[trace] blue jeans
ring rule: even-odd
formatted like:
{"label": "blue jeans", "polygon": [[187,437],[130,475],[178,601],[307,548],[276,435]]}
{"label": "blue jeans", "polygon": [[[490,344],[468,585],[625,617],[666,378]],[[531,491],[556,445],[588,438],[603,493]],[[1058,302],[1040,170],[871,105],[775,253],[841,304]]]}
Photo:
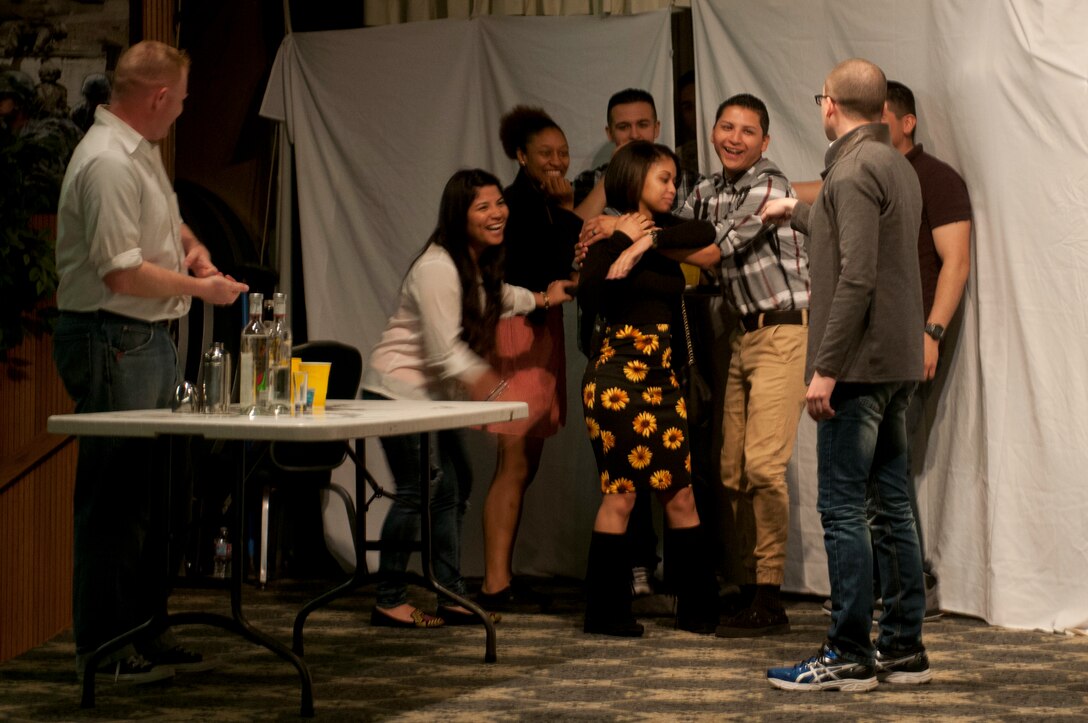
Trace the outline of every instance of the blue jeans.
{"label": "blue jeans", "polygon": [[[167,590],[163,583],[167,542],[160,520],[152,521],[152,500],[161,494],[167,471],[153,459],[153,440],[86,436],[79,439],[74,506],[73,625],[78,657],[86,656],[100,645],[165,610]],[[79,413],[168,407],[177,382],[177,354],[168,327],[103,313],[74,314],[62,311],[55,330],[53,355],[60,375]],[[125,647],[103,662],[129,655],[134,650]]]}
{"label": "blue jeans", "polygon": [[869,663],[874,656],[870,634],[873,603],[873,557],[875,553],[884,605],[876,646],[882,651],[892,653],[916,651],[922,648],[921,632],[925,605],[920,547],[910,503],[910,487],[905,413],[915,384],[894,382],[881,384],[837,384],[830,400],[836,416],[819,422],[817,436],[818,470],[818,509],[821,514],[831,587],[832,621],[827,638],[851,661]]}
{"label": "blue jeans", "polygon": [[[407,602],[407,566],[411,555],[410,544],[420,541],[420,434],[383,437],[381,442],[395,480],[396,497],[384,521],[381,534],[383,548],[380,557],[376,604],[386,610]],[[467,590],[460,571],[460,540],[463,520],[471,490],[472,480],[461,432],[456,429],[429,433],[430,478],[431,482],[432,560],[436,580],[450,591],[463,596]],[[440,595],[439,605],[456,605],[456,601]],[[370,393],[364,393],[364,398],[382,398]]]}

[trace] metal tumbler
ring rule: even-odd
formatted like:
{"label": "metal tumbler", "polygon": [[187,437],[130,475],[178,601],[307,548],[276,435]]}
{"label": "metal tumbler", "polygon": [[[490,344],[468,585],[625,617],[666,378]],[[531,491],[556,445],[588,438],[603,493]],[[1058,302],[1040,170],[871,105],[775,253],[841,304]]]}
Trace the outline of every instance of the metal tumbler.
{"label": "metal tumbler", "polygon": [[213,342],[211,346],[205,353],[203,357],[202,371],[203,411],[208,414],[222,414],[228,411],[230,399],[230,356],[225,350],[222,342]]}

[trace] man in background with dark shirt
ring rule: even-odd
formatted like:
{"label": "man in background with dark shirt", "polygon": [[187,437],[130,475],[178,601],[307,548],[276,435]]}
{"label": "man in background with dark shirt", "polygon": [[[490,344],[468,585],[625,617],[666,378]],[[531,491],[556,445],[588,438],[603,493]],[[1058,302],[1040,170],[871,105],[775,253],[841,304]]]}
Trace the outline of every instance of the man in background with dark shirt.
{"label": "man in background with dark shirt", "polygon": [[[947,164],[926,153],[921,143],[915,144],[914,136],[918,123],[914,95],[909,87],[890,80],[882,121],[889,127],[892,145],[906,157],[918,175],[923,199],[922,219],[918,237],[918,251],[925,325],[923,335],[925,382],[918,386],[907,412],[908,440],[915,441],[915,432],[923,421],[928,400],[936,401],[941,385],[933,381],[938,371],[947,369],[946,356],[941,354],[941,344],[960,303],[970,268],[971,204],[966,186],[960,175]],[[935,577],[928,559],[924,563],[926,595],[926,619],[939,616],[939,602]],[[911,502],[924,559],[925,549],[921,517],[919,513],[915,486],[911,485]],[[922,460],[914,459],[916,450],[912,442],[911,447],[912,461],[916,464]]]}

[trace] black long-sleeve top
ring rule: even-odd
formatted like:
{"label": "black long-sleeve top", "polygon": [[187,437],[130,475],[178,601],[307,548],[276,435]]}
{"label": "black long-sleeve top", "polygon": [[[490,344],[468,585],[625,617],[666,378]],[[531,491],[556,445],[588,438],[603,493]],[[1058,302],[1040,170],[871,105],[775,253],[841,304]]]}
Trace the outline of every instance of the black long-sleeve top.
{"label": "black long-sleeve top", "polygon": [[[583,314],[580,332],[583,349],[590,350],[593,322],[598,315],[606,325],[627,324],[673,323],[686,282],[679,263],[651,250],[646,253],[624,279],[605,280],[610,266],[633,241],[619,231],[610,237],[591,246],[583,264],[579,280],[578,301]],[[678,248],[700,248],[714,242],[714,227],[706,221],[682,221],[671,216],[662,216],[654,219],[662,230],[659,235],[659,247]]]}
{"label": "black long-sleeve top", "polygon": [[[527,288],[533,291],[544,291],[553,280],[571,278],[575,246],[583,221],[573,213],[560,207],[537,186],[522,168],[514,181],[503,193],[510,212],[504,234],[505,257],[504,279],[506,283]],[[540,324],[544,317],[543,311],[539,310],[529,315],[530,320]]]}

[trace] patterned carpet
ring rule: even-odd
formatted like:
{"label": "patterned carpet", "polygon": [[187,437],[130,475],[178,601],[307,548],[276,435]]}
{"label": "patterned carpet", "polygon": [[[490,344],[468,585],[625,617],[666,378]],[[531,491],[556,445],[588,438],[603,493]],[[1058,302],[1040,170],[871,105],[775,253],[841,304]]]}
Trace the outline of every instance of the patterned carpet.
{"label": "patterned carpet", "polygon": [[[579,588],[559,582],[544,587],[557,598],[550,613],[509,613],[498,626],[498,663],[483,664],[483,629],[468,627],[405,631],[369,627],[372,587],[314,614],[307,626],[306,657],[313,676],[316,716],[325,720],[465,721],[648,720],[905,720],[929,718],[960,721],[1088,720],[1088,638],[992,628],[977,620],[950,616],[926,625],[926,639],[935,676],[933,684],[917,687],[883,686],[868,694],[792,693],[774,690],[764,680],[765,667],[794,662],[815,653],[828,624],[817,600],[790,601],[791,634],[748,641],[729,641],[674,631],[667,617],[642,617],[648,631],[643,639],[615,639],[581,633]],[[180,630],[184,644],[219,658],[217,669],[147,686],[99,685],[96,709],[80,710],[70,632],[0,666],[0,718],[15,720],[285,720],[299,717],[299,684],[294,668],[274,655],[215,628],[192,626]],[[260,628],[289,643],[291,621],[308,590],[283,586],[265,591],[246,589],[246,614]],[[176,590],[171,610],[229,611],[225,591]],[[413,599],[421,605],[434,598],[417,589]],[[642,606],[663,609],[663,599],[649,600]]]}

